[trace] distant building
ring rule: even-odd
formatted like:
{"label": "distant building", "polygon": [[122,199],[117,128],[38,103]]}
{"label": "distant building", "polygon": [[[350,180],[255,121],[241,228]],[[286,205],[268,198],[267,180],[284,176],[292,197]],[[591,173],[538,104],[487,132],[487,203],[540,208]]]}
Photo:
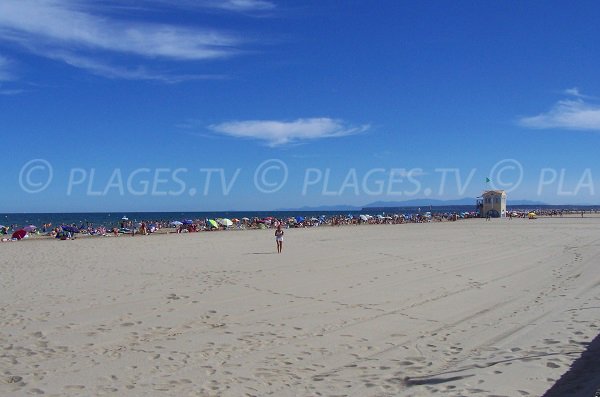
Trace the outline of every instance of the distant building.
{"label": "distant building", "polygon": [[477,205],[479,210],[480,216],[485,217],[489,216],[494,217],[506,217],[506,198],[507,196],[505,190],[489,190],[484,192],[477,202]]}

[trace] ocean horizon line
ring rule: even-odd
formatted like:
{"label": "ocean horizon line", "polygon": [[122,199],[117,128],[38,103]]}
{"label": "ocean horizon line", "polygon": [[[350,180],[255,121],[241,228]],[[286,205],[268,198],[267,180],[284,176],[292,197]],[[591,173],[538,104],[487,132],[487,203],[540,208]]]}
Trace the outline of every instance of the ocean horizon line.
{"label": "ocean horizon line", "polygon": [[[384,209],[394,209],[426,207],[438,208],[467,207],[471,205],[467,204],[426,204],[416,205],[411,205],[373,206],[372,207],[366,206],[340,206],[340,208],[335,208],[335,206],[322,206],[295,208],[290,208],[268,209],[264,210],[260,209],[245,209],[241,210],[235,209],[229,209],[215,210],[211,209],[197,210],[112,210],[98,211],[94,210],[88,211],[41,211],[25,212],[21,211],[15,212],[7,211],[9,212],[0,211],[0,215],[16,215],[57,214],[121,214],[123,215],[141,213],[162,213],[166,214],[170,213],[174,214],[183,213],[240,213],[249,212],[256,213],[279,212],[310,212],[321,211],[325,212],[348,211],[352,212],[361,211],[370,211]],[[600,204],[513,204],[507,203],[507,207],[511,206],[528,207],[551,208],[596,207],[600,208]]]}

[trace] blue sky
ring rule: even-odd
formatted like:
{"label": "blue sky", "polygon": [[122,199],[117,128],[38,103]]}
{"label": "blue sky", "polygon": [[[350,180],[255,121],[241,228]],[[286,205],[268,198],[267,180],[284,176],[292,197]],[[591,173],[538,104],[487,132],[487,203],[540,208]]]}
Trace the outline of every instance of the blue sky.
{"label": "blue sky", "polygon": [[176,1],[158,0],[3,0],[0,4],[0,129],[5,162],[0,175],[0,212],[88,211],[243,210],[340,204],[361,205],[376,201],[399,201],[417,198],[451,199],[478,196],[484,188],[506,188],[510,198],[538,200],[550,203],[599,204],[600,168],[596,159],[600,135],[600,82],[597,71],[600,60],[600,3],[592,2],[355,1],[187,0]]}

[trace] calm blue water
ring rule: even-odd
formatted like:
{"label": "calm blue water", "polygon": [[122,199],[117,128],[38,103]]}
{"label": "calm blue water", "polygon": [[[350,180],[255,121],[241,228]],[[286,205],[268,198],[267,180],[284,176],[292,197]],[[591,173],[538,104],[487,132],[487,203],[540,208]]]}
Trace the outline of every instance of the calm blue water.
{"label": "calm blue water", "polygon": [[[307,217],[324,215],[328,217],[336,215],[345,215],[350,214],[354,215],[365,214],[375,215],[384,213],[389,214],[412,214],[427,211],[435,213],[458,212],[466,212],[475,211],[475,206],[468,205],[466,206],[433,206],[386,208],[373,209],[368,208],[358,211],[245,211],[201,212],[142,212],[86,213],[60,213],[0,214],[0,225],[12,225],[23,226],[31,224],[38,226],[47,223],[54,225],[67,224],[74,224],[78,225],[90,223],[96,226],[104,225],[108,227],[117,226],[122,217],[126,216],[133,221],[168,221],[188,219],[240,218],[245,217],[251,218],[256,217],[263,218],[269,216],[284,218],[301,215]],[[600,206],[521,206],[509,207],[509,209],[521,209],[525,210],[536,209],[554,209],[593,210],[600,209]]]}

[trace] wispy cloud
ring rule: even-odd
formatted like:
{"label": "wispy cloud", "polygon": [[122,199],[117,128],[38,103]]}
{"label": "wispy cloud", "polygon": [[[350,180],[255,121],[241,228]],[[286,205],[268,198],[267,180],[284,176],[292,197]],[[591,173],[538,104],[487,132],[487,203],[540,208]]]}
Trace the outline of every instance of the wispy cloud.
{"label": "wispy cloud", "polygon": [[10,62],[7,58],[0,55],[0,81],[8,81],[13,80],[14,77],[10,70]]}
{"label": "wispy cloud", "polygon": [[[176,1],[168,0],[145,0],[146,3],[153,4],[160,4],[167,5],[170,7],[174,7],[192,9],[214,9],[227,11],[244,13],[269,11],[275,9],[276,7],[274,3],[270,1],[260,0],[180,0]],[[138,0],[136,3],[140,3]]]}
{"label": "wispy cloud", "polygon": [[93,74],[109,78],[135,80],[149,80],[167,83],[178,83],[184,81],[214,79],[226,79],[225,75],[220,75],[180,74],[167,73],[154,70],[149,70],[144,66],[139,66],[132,68],[123,67],[109,64],[91,57],[80,56],[66,52],[52,52],[45,55],[53,59],[60,60],[74,67],[84,69]]}
{"label": "wispy cloud", "polygon": [[250,11],[261,11],[274,9],[275,5],[271,1],[255,0],[214,0],[212,1],[205,1],[207,5],[212,7],[232,11],[239,11],[243,12]]}
{"label": "wispy cloud", "polygon": [[579,89],[580,88],[575,87],[571,88],[570,88],[563,91],[563,94],[577,98],[586,99],[597,99],[597,97],[582,94]]}
{"label": "wispy cloud", "polygon": [[143,63],[155,60],[160,60],[169,62],[219,59],[233,56],[242,53],[241,47],[246,41],[235,34],[205,28],[143,22],[135,20],[125,20],[93,13],[98,10],[89,3],[73,0],[1,0],[0,5],[0,39],[18,44],[37,55],[53,57],[49,54],[62,54],[54,57],[75,66],[109,77],[141,79],[145,78],[161,80],[161,73],[152,72],[143,67],[136,70],[107,64],[105,59],[130,57],[129,61]]}
{"label": "wispy cloud", "polygon": [[4,87],[3,82],[12,82],[17,79],[12,70],[13,66],[13,62],[9,59],[1,55],[0,56],[0,95],[17,95],[25,92],[23,89],[7,88]]}
{"label": "wispy cloud", "polygon": [[25,92],[25,90],[21,89],[3,89],[1,85],[0,86],[0,95],[8,96],[13,95],[18,95]]}
{"label": "wispy cloud", "polygon": [[573,88],[565,91],[564,93],[576,98],[574,99],[566,99],[558,101],[548,112],[542,113],[535,116],[523,117],[519,120],[519,124],[527,128],[542,129],[592,130],[595,131],[600,131],[600,105],[586,102],[584,98],[593,98],[581,94],[577,88]]}
{"label": "wispy cloud", "polygon": [[326,118],[305,118],[292,121],[261,120],[233,121],[210,125],[209,130],[226,135],[239,138],[254,139],[266,142],[267,145],[272,147],[316,139],[341,137],[360,133],[365,131],[371,126],[367,125],[355,126],[349,125],[341,120]]}

